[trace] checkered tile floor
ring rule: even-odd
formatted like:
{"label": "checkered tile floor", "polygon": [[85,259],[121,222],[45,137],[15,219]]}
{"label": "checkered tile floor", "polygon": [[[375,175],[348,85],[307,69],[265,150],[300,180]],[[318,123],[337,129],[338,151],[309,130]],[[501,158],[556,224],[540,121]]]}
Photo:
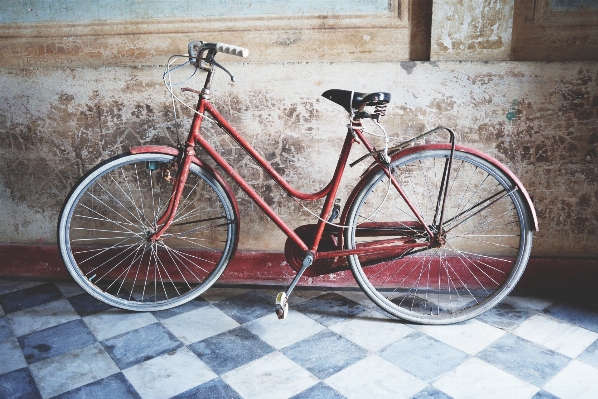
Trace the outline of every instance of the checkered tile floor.
{"label": "checkered tile floor", "polygon": [[0,398],[309,398],[510,398],[593,398],[598,398],[598,305],[591,309],[562,301],[541,298],[510,296],[499,306],[474,320],[450,326],[420,326],[389,319],[360,292],[296,290],[292,297],[289,317],[283,321],[276,320],[273,309],[275,291],[266,289],[212,288],[203,297],[175,309],[151,313],[130,313],[106,306],[84,293],[73,283],[0,280]]}

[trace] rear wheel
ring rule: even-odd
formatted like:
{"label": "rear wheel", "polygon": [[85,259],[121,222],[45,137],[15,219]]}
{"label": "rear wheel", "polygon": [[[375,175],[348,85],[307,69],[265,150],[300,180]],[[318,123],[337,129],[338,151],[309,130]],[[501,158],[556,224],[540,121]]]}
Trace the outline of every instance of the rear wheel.
{"label": "rear wheel", "polygon": [[152,243],[149,237],[156,232],[158,220],[168,205],[173,186],[169,176],[177,172],[174,157],[166,154],[124,154],[111,159],[95,167],[82,178],[67,197],[59,219],[58,239],[62,257],[71,275],[82,288],[98,299],[113,306],[136,311],[155,311],[177,306],[198,296],[213,284],[222,273],[232,256],[236,246],[238,221],[234,206],[226,191],[211,173],[193,163],[176,214],[171,225],[157,242]]}
{"label": "rear wheel", "polygon": [[[524,271],[531,250],[532,238],[530,225],[531,215],[515,183],[496,166],[471,153],[455,151],[446,195],[441,240],[427,248],[413,250],[382,259],[355,255],[349,256],[348,260],[358,284],[373,301],[390,314],[411,321],[428,324],[448,324],[475,317],[496,304],[510,292]],[[429,242],[428,234],[412,213],[404,200],[389,182],[385,173],[380,169],[364,184],[354,200],[347,215],[346,247],[350,249],[368,242],[384,239],[401,239],[414,243]],[[432,232],[437,235],[441,205],[439,201],[445,168],[450,157],[450,150],[426,150],[405,156],[392,162],[393,175]]]}

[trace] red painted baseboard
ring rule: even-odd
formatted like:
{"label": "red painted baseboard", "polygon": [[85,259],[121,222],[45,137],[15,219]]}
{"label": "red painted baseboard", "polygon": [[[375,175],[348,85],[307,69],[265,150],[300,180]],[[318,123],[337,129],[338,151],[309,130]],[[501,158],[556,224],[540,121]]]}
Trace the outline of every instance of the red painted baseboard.
{"label": "red painted baseboard", "polygon": [[[516,291],[531,293],[553,293],[563,292],[590,293],[595,292],[598,281],[598,258],[574,258],[532,257],[522,278],[516,287]],[[57,247],[44,245],[18,245],[2,244],[0,248],[0,277],[14,277],[38,279],[58,279],[69,280],[70,276],[63,263]],[[296,273],[288,266],[283,253],[247,252],[238,251],[218,283],[224,284],[281,285],[288,285]],[[350,287],[357,286],[350,271],[344,271],[328,275],[310,278],[304,276],[298,285],[306,286]]]}

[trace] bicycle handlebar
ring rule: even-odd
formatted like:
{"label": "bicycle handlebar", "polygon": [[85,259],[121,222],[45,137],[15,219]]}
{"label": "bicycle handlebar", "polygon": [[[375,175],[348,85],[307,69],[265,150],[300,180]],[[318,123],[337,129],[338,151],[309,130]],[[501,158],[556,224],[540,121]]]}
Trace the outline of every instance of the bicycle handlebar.
{"label": "bicycle handlebar", "polygon": [[248,49],[241,47],[223,43],[217,43],[198,41],[193,41],[189,43],[188,48],[189,59],[191,60],[199,58],[202,58],[202,52],[211,50],[215,53],[220,52],[227,54],[243,57],[247,57],[249,53]]}

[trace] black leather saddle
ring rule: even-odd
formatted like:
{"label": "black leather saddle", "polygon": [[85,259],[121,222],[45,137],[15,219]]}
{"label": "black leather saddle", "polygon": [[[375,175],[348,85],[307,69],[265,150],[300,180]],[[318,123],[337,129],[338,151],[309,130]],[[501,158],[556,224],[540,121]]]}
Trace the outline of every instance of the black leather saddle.
{"label": "black leather saddle", "polygon": [[323,93],[322,96],[340,105],[347,110],[347,112],[351,113],[351,109],[359,109],[362,105],[371,106],[377,106],[386,104],[390,101],[391,97],[390,93],[381,92],[369,93],[369,94],[337,89],[331,89]]}

